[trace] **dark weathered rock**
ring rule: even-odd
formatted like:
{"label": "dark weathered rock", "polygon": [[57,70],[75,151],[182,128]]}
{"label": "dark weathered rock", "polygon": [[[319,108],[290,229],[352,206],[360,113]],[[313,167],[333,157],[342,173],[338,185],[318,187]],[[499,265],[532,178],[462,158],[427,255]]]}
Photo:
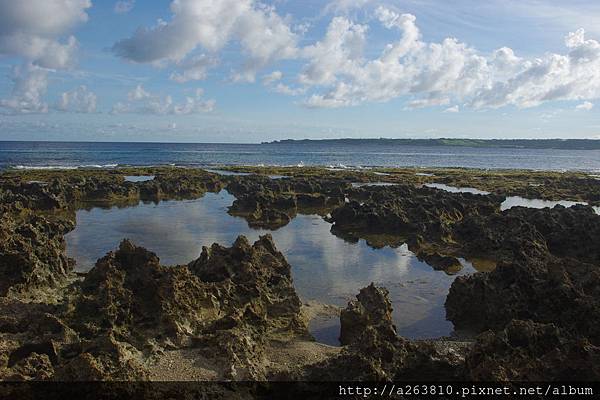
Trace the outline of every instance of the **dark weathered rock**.
{"label": "dark weathered rock", "polygon": [[336,225],[332,232],[344,232],[360,238],[372,235],[394,235],[410,242],[416,242],[417,238],[442,245],[454,245],[453,230],[458,223],[473,216],[494,214],[498,211],[502,197],[450,193],[430,188],[416,188],[406,185],[396,185],[383,187],[372,187],[355,189],[350,198],[355,198],[355,193],[362,193],[363,202],[352,201],[332,211],[330,220]]}
{"label": "dark weathered rock", "polygon": [[215,318],[218,313],[218,305],[211,288],[204,284],[185,267],[167,267],[159,265],[159,259],[156,255],[125,240],[121,243],[118,251],[103,257],[87,275],[81,285],[81,296],[76,300],[72,321],[85,336],[92,337],[104,332],[114,332],[119,338],[128,342],[142,344],[147,338],[166,337],[179,341],[181,337],[195,333],[210,317]]}
{"label": "dark weathered rock", "polygon": [[449,274],[456,273],[462,269],[462,265],[459,260],[455,257],[443,255],[437,252],[430,252],[422,251],[417,254],[418,258],[433,267],[434,269],[444,271]]}
{"label": "dark weathered rock", "polygon": [[15,295],[37,289],[59,287],[67,278],[72,269],[72,264],[65,254],[65,244],[63,235],[74,227],[74,221],[67,219],[52,219],[48,217],[27,214],[23,216],[17,215],[10,212],[0,214],[0,296],[4,296],[11,292]]}
{"label": "dark weathered rock", "polygon": [[530,321],[513,320],[501,331],[496,333],[489,331],[480,335],[466,359],[466,367],[469,379],[488,382],[495,381],[565,381],[582,380],[597,381],[600,376],[600,348],[591,344],[585,339],[578,339],[568,336],[553,324],[541,324]]}
{"label": "dark weathered rock", "polygon": [[464,343],[425,341],[409,341],[397,335],[391,319],[391,308],[387,290],[372,285],[361,290],[356,301],[350,302],[347,309],[342,312],[341,319],[343,338],[349,345],[345,346],[339,356],[310,366],[304,371],[304,375],[296,378],[318,381],[367,381],[384,380],[388,381],[435,380],[446,381],[464,378],[464,358],[469,346]]}
{"label": "dark weathered rock", "polygon": [[387,335],[395,335],[396,329],[392,321],[392,308],[391,303],[388,298],[389,292],[384,288],[377,288],[373,284],[360,290],[360,293],[356,296],[357,300],[349,302],[347,308],[343,310],[340,315],[341,328],[340,335],[340,343],[343,345],[351,344],[359,338],[367,327],[372,327],[383,332]]}
{"label": "dark weathered rock", "polygon": [[[203,350],[208,358],[218,360],[230,369],[223,372],[229,379],[260,379],[266,376],[264,356],[265,343],[271,339],[309,338],[305,322],[300,315],[301,303],[293,288],[290,267],[281,253],[277,251],[271,237],[266,235],[251,246],[245,237],[240,237],[231,248],[214,245],[188,266],[162,266],[155,254],[124,240],[116,252],[111,252],[98,261],[96,265],[74,289],[65,304],[53,307],[24,303],[19,300],[7,300],[0,304],[3,311],[0,323],[0,346],[6,353],[6,358],[0,358],[0,376],[15,379],[96,380],[133,380],[148,379],[143,362],[157,348],[182,348],[190,345]],[[36,365],[42,368],[33,375]]]}
{"label": "dark weathered rock", "polygon": [[506,264],[500,264],[493,272],[457,278],[452,285],[446,301],[447,317],[460,329],[468,329],[480,331],[487,329],[500,330],[513,319],[528,319],[544,323],[554,323],[564,329],[582,337],[586,337],[596,344],[600,342],[600,330],[595,322],[600,318],[600,304],[598,300],[600,277],[597,267],[550,257],[532,260],[527,258]]}
{"label": "dark weathered rock", "polygon": [[343,189],[350,185],[342,183],[323,180],[295,178],[291,179],[270,179],[266,177],[251,175],[253,176],[235,177],[230,178],[227,188],[236,198],[229,210],[230,214],[246,218],[250,227],[276,229],[288,224],[297,213],[318,213],[324,215],[333,208],[344,203],[344,196]]}

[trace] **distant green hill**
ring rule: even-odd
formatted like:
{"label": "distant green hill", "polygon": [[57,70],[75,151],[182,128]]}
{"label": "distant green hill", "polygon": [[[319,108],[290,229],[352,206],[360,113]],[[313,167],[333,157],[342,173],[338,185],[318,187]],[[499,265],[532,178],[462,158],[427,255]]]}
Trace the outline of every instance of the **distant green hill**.
{"label": "distant green hill", "polygon": [[333,144],[356,145],[395,145],[418,146],[447,146],[468,147],[491,148],[514,148],[547,149],[582,150],[600,150],[600,140],[586,139],[458,139],[450,138],[428,139],[388,139],[384,138],[376,139],[348,139],[323,139],[319,140],[305,139],[297,140],[291,139],[279,140],[271,142],[263,142],[263,144],[270,144],[274,145],[283,144],[301,145],[308,144]]}

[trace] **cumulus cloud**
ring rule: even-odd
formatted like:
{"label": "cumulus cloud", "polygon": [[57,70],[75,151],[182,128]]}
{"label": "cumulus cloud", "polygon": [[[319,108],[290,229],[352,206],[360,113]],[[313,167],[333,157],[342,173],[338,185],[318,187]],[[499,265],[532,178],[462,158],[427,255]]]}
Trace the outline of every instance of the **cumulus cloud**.
{"label": "cumulus cloud", "polygon": [[456,105],[451,107],[450,107],[444,110],[444,113],[458,113],[460,110],[458,105]]}
{"label": "cumulus cloud", "polygon": [[70,68],[73,64],[75,53],[78,47],[77,40],[69,32],[75,25],[87,21],[88,17],[86,11],[91,5],[91,0],[30,0],[26,1],[0,0],[0,56],[16,56],[24,59],[23,65],[13,69],[13,78],[14,86],[10,97],[0,100],[0,107],[11,113],[44,113],[48,111],[48,105],[43,99],[47,90],[49,70]]}
{"label": "cumulus cloud", "polygon": [[369,102],[379,102],[405,96],[409,98],[408,107],[440,106],[454,101],[463,102],[474,108],[497,108],[511,105],[521,108],[531,107],[553,100],[582,100],[600,97],[600,42],[585,37],[585,32],[581,29],[569,34],[565,39],[567,54],[562,55],[549,53],[539,58],[531,59],[519,58],[511,48],[501,48],[488,55],[483,55],[475,49],[453,38],[447,38],[438,43],[423,41],[414,16],[410,14],[401,14],[390,8],[381,6],[375,9],[374,14],[383,27],[400,33],[399,39],[386,45],[378,57],[367,59],[362,51],[366,42],[367,27],[355,23],[344,17],[333,17],[324,39],[302,50],[302,54],[309,61],[298,77],[302,83],[313,88],[313,94],[306,99],[305,104],[310,107],[344,107]]}
{"label": "cumulus cloud", "polygon": [[206,79],[208,71],[212,68],[218,65],[218,59],[214,57],[203,54],[202,55],[191,57],[176,64],[181,69],[177,72],[173,72],[170,76],[170,79],[180,83],[183,83],[194,80],[202,80]]}
{"label": "cumulus cloud", "polygon": [[168,62],[185,63],[184,59],[190,56],[193,51],[199,48],[210,53],[216,53],[232,41],[238,42],[245,57],[244,65],[234,75],[234,80],[254,81],[256,72],[275,60],[295,57],[296,51],[296,37],[286,20],[278,15],[274,9],[253,0],[224,0],[216,2],[212,0],[174,0],[170,7],[173,15],[171,21],[159,21],[155,26],[138,28],[130,38],[123,39],[115,43],[112,48],[113,52],[120,57],[137,63],[161,63]]}
{"label": "cumulus cloud", "polygon": [[152,97],[150,93],[145,90],[141,84],[138,84],[135,88],[128,92],[127,98],[128,97],[129,102],[137,101],[145,99]]}
{"label": "cumulus cloud", "polygon": [[90,91],[86,86],[82,85],[71,91],[65,92],[61,94],[57,107],[60,111],[67,111],[81,113],[92,113],[96,112],[97,104],[97,98],[96,94]]}
{"label": "cumulus cloud", "polygon": [[26,1],[0,0],[0,55],[14,55],[23,57],[34,64],[46,68],[65,68],[72,64],[74,52],[77,48],[77,40],[72,36],[63,37],[77,24],[87,21],[86,9],[91,7],[91,0],[32,0]]}
{"label": "cumulus cloud", "polygon": [[47,70],[32,64],[26,64],[22,66],[13,67],[12,78],[14,85],[10,98],[0,100],[0,107],[5,113],[14,114],[48,113],[48,105],[43,99],[47,89]]}
{"label": "cumulus cloud", "polygon": [[575,107],[578,110],[582,110],[587,111],[591,110],[594,106],[594,104],[588,101],[586,101],[580,104]]}
{"label": "cumulus cloud", "polygon": [[114,105],[111,111],[112,114],[134,113],[139,114],[170,115],[186,115],[210,112],[214,111],[216,103],[214,99],[204,99],[202,89],[196,89],[194,96],[186,96],[184,101],[180,103],[175,103],[171,95],[167,95],[163,97],[149,92],[144,89],[142,85],[138,85],[127,94],[128,102],[119,102]]}
{"label": "cumulus cloud", "polygon": [[124,14],[130,12],[133,8],[135,4],[135,0],[120,0],[115,3],[114,10],[114,12],[118,14]]}
{"label": "cumulus cloud", "polygon": [[270,85],[281,80],[283,76],[283,72],[277,70],[270,73],[271,74],[264,75],[262,80],[264,85]]}
{"label": "cumulus cloud", "polygon": [[363,52],[366,41],[367,26],[353,23],[344,17],[336,17],[330,23],[324,38],[313,45],[305,47],[302,51],[302,56],[310,60],[301,73],[299,79],[303,84],[314,85],[321,85],[334,83],[339,76],[349,76],[359,69],[363,61]]}
{"label": "cumulus cloud", "polygon": [[306,93],[306,88],[304,87],[293,87],[280,82],[278,84],[273,86],[272,89],[277,93],[284,94],[290,96],[297,96]]}
{"label": "cumulus cloud", "polygon": [[274,92],[283,94],[291,96],[295,96],[306,93],[306,87],[297,87],[295,88],[285,84],[281,81],[283,77],[283,73],[277,70],[263,76],[262,81],[265,86],[269,88]]}
{"label": "cumulus cloud", "polygon": [[564,55],[550,53],[541,58],[530,60],[525,60],[520,63],[518,72],[504,81],[493,82],[476,94],[473,101],[474,107],[487,107],[496,108],[508,105],[513,105],[524,108],[536,106],[545,102],[555,100],[580,100],[600,97],[600,43],[595,40],[586,40],[584,30],[580,29],[570,34],[565,38],[565,44],[569,52]]}
{"label": "cumulus cloud", "polygon": [[[401,37],[397,42],[386,45],[379,58],[369,60],[364,58],[362,51],[365,41],[366,27],[357,26],[343,17],[334,18],[329,27],[324,44],[328,37],[338,39],[336,43],[328,49],[312,56],[308,71],[318,71],[318,74],[303,73],[301,80],[307,84],[329,86],[329,91],[311,96],[306,103],[310,106],[336,107],[359,104],[370,101],[385,101],[404,95],[421,96],[418,102],[435,104],[446,103],[446,98],[451,94],[459,96],[475,88],[486,61],[467,46],[450,37],[441,43],[425,43],[420,40],[420,34],[415,22],[415,17],[407,14],[401,15],[391,10],[380,7],[376,12],[377,17],[386,28],[402,31]],[[339,40],[347,37],[351,40]]]}
{"label": "cumulus cloud", "polygon": [[[333,16],[323,37],[311,44],[299,48],[297,34],[290,28],[291,20],[278,14],[274,8],[254,0],[176,0],[171,3],[172,19],[160,21],[153,27],[139,28],[133,35],[114,44],[112,51],[122,58],[135,62],[174,66],[176,70],[169,76],[173,81],[182,82],[205,79],[209,70],[219,64],[218,53],[231,43],[239,45],[244,61],[231,77],[236,81],[253,82],[258,71],[282,59],[300,59],[303,63],[293,85],[282,81],[281,71],[275,71],[262,77],[263,84],[273,91],[290,95],[309,94],[304,103],[310,107],[345,107],[370,102],[382,102],[405,97],[408,108],[438,106],[460,103],[473,108],[497,108],[511,105],[521,108],[531,107],[553,100],[587,100],[600,97],[600,42],[587,38],[582,28],[565,37],[566,54],[548,53],[538,58],[523,58],[506,46],[485,54],[451,36],[437,43],[424,41],[414,15],[399,12],[388,6],[372,6],[369,0],[339,0],[330,2],[326,9],[346,16]],[[369,4],[366,9],[381,26],[398,38],[386,44],[378,56],[367,56],[365,52],[370,26],[352,21],[345,12]]]}
{"label": "cumulus cloud", "polygon": [[428,98],[424,98],[413,100],[408,103],[408,108],[415,109],[436,106],[441,106],[446,105],[450,103],[450,99],[442,96],[438,93],[432,93]]}

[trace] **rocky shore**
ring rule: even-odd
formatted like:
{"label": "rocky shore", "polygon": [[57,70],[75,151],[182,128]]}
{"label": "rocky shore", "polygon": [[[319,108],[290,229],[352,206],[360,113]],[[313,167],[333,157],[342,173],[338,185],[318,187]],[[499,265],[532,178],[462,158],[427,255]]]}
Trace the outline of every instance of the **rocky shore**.
{"label": "rocky shore", "polygon": [[[589,205],[538,210],[518,207],[502,211],[500,206],[506,196],[585,201],[592,205],[600,204],[600,182],[585,175],[513,171],[431,170],[391,169],[371,171],[355,171],[312,168],[236,168],[250,175],[222,175],[197,169],[160,167],[100,170],[42,171],[6,171],[0,177],[0,379],[7,381],[38,380],[64,381],[225,380],[286,381],[291,380],[384,380],[481,381],[600,380],[600,218]],[[67,256],[64,235],[75,227],[75,210],[100,204],[124,206],[144,201],[197,198],[223,188],[236,197],[228,213],[245,219],[250,227],[277,229],[289,223],[297,214],[318,214],[332,223],[332,233],[352,242],[364,238],[372,247],[408,245],[410,250],[435,268],[454,274],[462,257],[486,260],[496,268],[455,279],[446,301],[446,316],[464,336],[431,340],[409,340],[398,336],[392,321],[392,306],[385,288],[368,285],[340,312],[340,348],[316,343],[308,331],[308,311],[295,292],[291,267],[268,234],[252,244],[241,235],[230,248],[215,243],[186,265],[162,266],[158,255],[123,238],[119,248],[103,256],[87,274],[73,273],[74,261]],[[492,194],[451,193],[421,185],[434,182],[479,188]],[[140,182],[127,181],[129,174],[154,177]],[[362,186],[355,183],[382,182],[395,184],[390,186]],[[274,174],[286,175],[285,179],[269,178]]]}

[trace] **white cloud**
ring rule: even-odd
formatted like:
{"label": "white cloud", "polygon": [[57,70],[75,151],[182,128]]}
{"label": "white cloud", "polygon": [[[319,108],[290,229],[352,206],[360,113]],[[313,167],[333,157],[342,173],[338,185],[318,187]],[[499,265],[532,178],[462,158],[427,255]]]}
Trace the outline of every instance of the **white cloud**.
{"label": "white cloud", "polygon": [[450,99],[446,97],[442,97],[434,93],[429,98],[425,98],[413,100],[408,103],[408,108],[412,109],[417,108],[422,108],[436,106],[441,106],[446,105],[450,103]]}
{"label": "white cloud", "polygon": [[209,70],[218,64],[217,53],[233,42],[238,43],[245,62],[232,76],[234,81],[254,82],[257,72],[279,60],[292,58],[306,60],[296,78],[299,88],[282,81],[281,71],[275,71],[262,77],[263,84],[276,92],[291,95],[311,93],[304,103],[310,107],[344,107],[369,102],[383,102],[398,98],[406,98],[408,108],[436,106],[459,102],[474,108],[497,108],[511,105],[522,108],[535,106],[550,100],[585,100],[600,97],[600,43],[585,38],[583,29],[569,34],[565,40],[568,52],[564,55],[548,53],[539,58],[527,59],[516,55],[512,49],[503,47],[484,55],[472,47],[451,37],[438,42],[427,42],[423,40],[414,15],[401,13],[387,6],[372,7],[368,0],[340,0],[328,3],[327,11],[343,12],[369,5],[368,10],[382,26],[399,35],[397,40],[387,44],[377,57],[365,56],[369,26],[352,21],[348,16],[333,17],[323,38],[302,48],[297,47],[297,36],[290,28],[290,22],[276,13],[275,9],[254,0],[176,0],[171,3],[172,18],[168,21],[159,21],[154,27],[138,29],[131,37],[117,42],[113,47],[115,54],[130,61],[174,65],[179,69],[171,74],[171,79],[180,82],[205,79]]}
{"label": "white cloud", "polygon": [[283,75],[281,71],[276,70],[276,71],[271,72],[270,74],[264,75],[262,81],[264,85],[270,85],[282,79]]}
{"label": "white cloud", "polygon": [[114,10],[114,12],[118,14],[124,14],[130,12],[133,8],[135,4],[135,0],[120,0],[115,3]]}
{"label": "white cloud", "polygon": [[234,80],[254,81],[255,73],[275,60],[295,57],[296,51],[296,37],[285,20],[278,15],[274,9],[253,0],[176,0],[171,3],[172,19],[168,22],[160,21],[152,28],[140,28],[129,38],[118,41],[112,48],[113,52],[124,59],[142,63],[156,63],[173,62],[180,63],[196,49],[201,48],[210,53],[215,53],[224,47],[231,41],[238,41],[246,60],[241,69],[234,74]]}
{"label": "white cloud", "polygon": [[451,107],[450,107],[444,110],[444,113],[458,113],[460,110],[458,105],[456,105]]}
{"label": "white cloud", "polygon": [[305,47],[302,51],[302,56],[311,60],[301,73],[299,79],[301,83],[312,85],[334,84],[338,75],[351,75],[360,68],[363,61],[363,51],[366,41],[367,26],[353,23],[344,17],[336,17],[330,23],[324,38],[313,45]]}
{"label": "white cloud", "polygon": [[182,103],[175,103],[169,94],[163,97],[151,93],[147,91],[140,85],[138,85],[128,93],[128,102],[119,102],[114,105],[111,112],[113,114],[133,113],[140,114],[169,115],[183,115],[204,113],[214,111],[216,103],[214,99],[203,99],[203,89],[196,89],[194,96],[186,96]]}
{"label": "white cloud", "polygon": [[483,87],[474,97],[472,104],[477,108],[486,107],[495,108],[511,105],[523,108],[536,106],[548,101],[557,100],[580,100],[600,97],[600,43],[595,40],[586,40],[584,31],[580,29],[570,34],[565,38],[565,44],[568,50],[566,55],[549,53],[542,58],[520,61],[518,72],[504,80],[492,82],[488,85]]}
{"label": "white cloud", "polygon": [[194,80],[204,80],[207,76],[208,70],[218,65],[218,60],[214,57],[203,54],[204,55],[195,56],[177,63],[177,64],[181,71],[179,72],[174,72],[170,75],[170,79],[180,83],[183,83]]}
{"label": "white cloud", "polygon": [[586,101],[580,104],[575,107],[578,110],[582,110],[587,111],[591,110],[594,106],[594,104],[588,101]]}
{"label": "white cloud", "polygon": [[360,103],[360,96],[353,92],[353,87],[342,82],[339,82],[335,88],[335,89],[323,95],[313,94],[306,100],[305,105],[310,108],[336,108],[352,106],[356,105]]}
{"label": "white cloud", "polygon": [[78,45],[77,40],[67,33],[76,25],[87,21],[88,17],[86,11],[91,5],[91,0],[30,0],[26,1],[0,0],[0,56],[16,56],[24,59],[23,65],[13,69],[14,86],[10,98],[0,100],[0,107],[11,113],[44,113],[48,111],[48,104],[43,100],[48,84],[48,73],[50,69],[63,69],[72,67]]}
{"label": "white cloud", "polygon": [[26,1],[0,0],[0,55],[14,55],[23,57],[37,65],[48,68],[64,68],[72,65],[74,53],[77,47],[77,42],[73,36],[69,36],[61,42],[62,37],[77,24],[87,21],[88,17],[85,10],[91,6],[91,0],[30,0]]}
{"label": "white cloud", "polygon": [[[388,44],[378,58],[369,60],[363,58],[362,49],[364,47],[366,27],[359,27],[344,18],[338,17],[333,19],[323,42],[317,43],[316,48],[329,41],[335,44],[313,54],[308,69],[300,77],[302,83],[330,87],[325,93],[316,93],[308,99],[307,106],[317,106],[338,107],[372,101],[386,101],[396,97],[407,95],[425,97],[430,104],[439,104],[451,94],[455,96],[470,91],[476,84],[485,61],[470,48],[454,39],[447,39],[440,43],[425,43],[421,41],[419,32],[413,15],[402,15],[381,7],[375,12],[383,25],[391,29],[399,28],[402,32],[400,40],[394,43]],[[352,40],[339,40],[351,35]]]}
{"label": "white cloud", "polygon": [[47,70],[32,64],[24,64],[26,65],[14,67],[12,77],[14,84],[11,96],[7,99],[0,100],[0,109],[4,109],[6,113],[15,114],[48,113],[48,106],[43,99],[47,89]]}
{"label": "white cloud", "polygon": [[273,87],[273,90],[278,93],[287,95],[291,96],[295,96],[303,94],[307,91],[305,87],[297,87],[295,88],[287,85],[280,82],[281,83],[279,83]]}
{"label": "white cloud", "polygon": [[97,104],[97,98],[96,94],[90,91],[87,87],[82,85],[71,91],[62,93],[59,100],[57,107],[60,110],[81,113],[92,113],[96,112]]}
{"label": "white cloud", "polygon": [[295,88],[285,84],[281,81],[283,77],[283,73],[277,70],[263,76],[262,81],[265,86],[269,88],[274,92],[290,96],[295,96],[306,93],[306,87],[299,87]]}
{"label": "white cloud", "polygon": [[141,84],[139,84],[127,94],[128,99],[130,102],[135,101],[146,99],[151,97],[151,94],[145,90]]}
{"label": "white cloud", "polygon": [[568,53],[563,55],[549,53],[539,58],[529,59],[518,57],[511,48],[502,47],[489,55],[483,55],[475,49],[453,38],[447,38],[438,43],[423,41],[414,16],[409,14],[401,14],[389,8],[381,6],[375,9],[374,15],[385,28],[400,31],[400,39],[387,45],[377,58],[366,59],[362,50],[365,46],[367,27],[356,24],[344,17],[333,17],[324,39],[302,50],[302,56],[308,58],[308,63],[299,75],[300,82],[314,89],[312,95],[304,103],[310,107],[344,107],[369,102],[380,102],[407,96],[409,107],[437,106],[461,101],[475,108],[496,108],[512,105],[522,108],[531,107],[553,100],[584,100],[600,97],[600,42],[586,38],[582,28],[564,38]]}

